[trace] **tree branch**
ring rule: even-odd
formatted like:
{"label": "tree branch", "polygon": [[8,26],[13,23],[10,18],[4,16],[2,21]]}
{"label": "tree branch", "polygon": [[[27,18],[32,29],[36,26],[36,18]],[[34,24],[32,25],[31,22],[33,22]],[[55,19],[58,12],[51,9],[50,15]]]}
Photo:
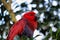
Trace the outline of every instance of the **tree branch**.
{"label": "tree branch", "polygon": [[5,0],[1,0],[1,1],[7,10],[8,10],[11,17],[11,19],[13,22],[17,22],[16,21],[15,15],[11,8],[11,4],[11,0],[8,1],[10,1],[7,5],[7,2]]}

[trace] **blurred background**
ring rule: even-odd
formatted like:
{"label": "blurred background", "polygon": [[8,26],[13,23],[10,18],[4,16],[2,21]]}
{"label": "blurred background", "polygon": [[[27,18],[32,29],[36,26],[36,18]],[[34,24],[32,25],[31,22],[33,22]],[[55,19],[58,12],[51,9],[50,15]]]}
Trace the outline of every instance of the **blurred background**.
{"label": "blurred background", "polygon": [[[0,0],[0,40],[6,40],[6,37],[7,37],[9,30],[13,24],[17,21],[22,18],[22,13],[26,12],[27,11],[35,10],[35,12],[37,12],[38,14],[37,16],[39,16],[39,18],[38,18],[38,28],[34,31],[34,34],[33,37],[35,37],[34,39],[31,40],[60,40],[60,0]],[[19,40],[19,37],[16,37],[15,40]],[[22,40],[30,40],[30,39],[27,38]],[[39,34],[40,36],[36,36],[37,35]],[[36,36],[36,37],[35,36]]]}

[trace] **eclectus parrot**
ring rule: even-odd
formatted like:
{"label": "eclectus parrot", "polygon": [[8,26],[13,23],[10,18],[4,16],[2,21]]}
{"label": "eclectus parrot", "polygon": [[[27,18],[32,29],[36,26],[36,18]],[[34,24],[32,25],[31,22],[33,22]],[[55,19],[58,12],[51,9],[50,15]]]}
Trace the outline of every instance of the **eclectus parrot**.
{"label": "eclectus parrot", "polygon": [[29,37],[29,38],[33,36],[34,31],[37,27],[37,22],[36,18],[37,18],[35,14],[35,12],[31,11],[30,12],[26,12],[19,21],[16,22],[11,28],[9,32],[6,40],[14,40],[14,37],[17,35],[22,36],[23,35]]}

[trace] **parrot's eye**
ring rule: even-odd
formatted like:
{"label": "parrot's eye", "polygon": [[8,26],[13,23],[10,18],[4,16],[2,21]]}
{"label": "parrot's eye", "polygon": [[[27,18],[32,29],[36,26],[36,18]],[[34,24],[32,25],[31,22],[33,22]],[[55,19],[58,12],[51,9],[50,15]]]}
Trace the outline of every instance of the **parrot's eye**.
{"label": "parrot's eye", "polygon": [[33,16],[31,13],[30,16]]}

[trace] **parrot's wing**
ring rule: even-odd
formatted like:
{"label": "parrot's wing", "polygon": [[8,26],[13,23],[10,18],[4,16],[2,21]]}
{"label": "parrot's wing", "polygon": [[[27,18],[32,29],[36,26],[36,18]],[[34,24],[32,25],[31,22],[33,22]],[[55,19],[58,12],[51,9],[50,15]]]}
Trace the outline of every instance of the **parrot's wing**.
{"label": "parrot's wing", "polygon": [[30,26],[26,25],[22,34],[23,35],[29,37],[29,38],[33,36],[33,31],[28,27]]}
{"label": "parrot's wing", "polygon": [[22,33],[24,29],[25,25],[26,24],[24,20],[20,20],[12,26],[10,30],[8,35],[7,40],[13,40],[15,36]]}

